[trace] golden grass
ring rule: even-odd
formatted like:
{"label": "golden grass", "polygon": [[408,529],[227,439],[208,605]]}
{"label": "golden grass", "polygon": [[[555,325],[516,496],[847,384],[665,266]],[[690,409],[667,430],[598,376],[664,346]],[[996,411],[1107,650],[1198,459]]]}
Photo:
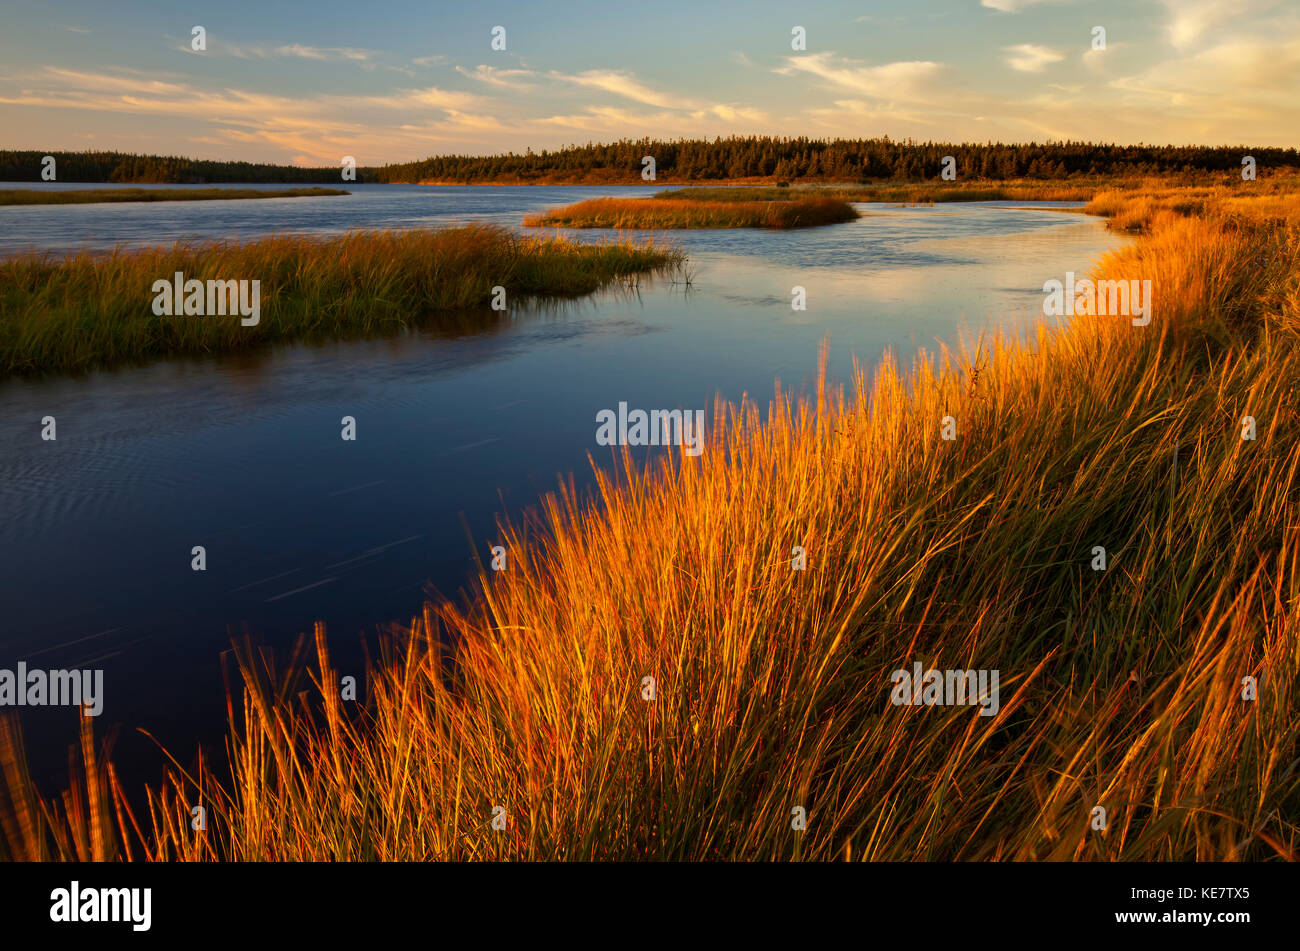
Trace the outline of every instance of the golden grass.
{"label": "golden grass", "polygon": [[814,184],[785,187],[775,186],[686,187],[657,192],[654,198],[663,200],[709,202],[802,201],[815,197],[830,198],[847,202],[898,202],[917,203],[1022,200],[1053,201],[1088,201],[1107,184],[1099,182],[1065,183],[1013,180],[1005,182],[970,181],[961,183],[927,182],[872,185]]}
{"label": "golden grass", "polygon": [[[584,244],[557,238],[520,237],[502,228],[474,225],[428,231],[357,231],[329,239],[277,236],[240,244],[219,243],[57,256],[34,254],[0,260],[0,375],[84,369],[169,355],[201,355],[253,348],[279,341],[388,334],[431,321],[461,321],[466,311],[486,311],[497,285],[505,288],[508,302],[519,298],[582,295],[631,274],[676,268],[685,257],[676,249],[619,242]],[[178,271],[188,280],[260,280],[260,313],[257,324],[245,327],[238,316],[155,316],[153,282],[172,279]]]}
{"label": "golden grass", "polygon": [[347,195],[351,192],[339,189],[313,187],[271,190],[215,188],[187,189],[138,188],[68,190],[18,189],[0,190],[0,205],[71,204],[98,203],[250,199],[298,197],[314,197]]}
{"label": "golden grass", "polygon": [[1164,186],[1145,188],[1138,192],[1114,189],[1101,190],[1084,209],[1088,213],[1108,218],[1108,227],[1118,231],[1139,232],[1150,230],[1156,218],[1199,217],[1211,211],[1217,214],[1245,216],[1257,221],[1294,222],[1300,215],[1300,184],[1294,179],[1279,178],[1270,181],[1242,182],[1187,188]]}
{"label": "golden grass", "polygon": [[821,197],[793,200],[725,201],[673,200],[655,197],[650,199],[594,199],[526,216],[523,224],[532,227],[550,226],[575,228],[648,229],[724,228],[755,228],[788,229],[833,224],[855,219],[860,216],[848,203],[834,198]]}
{"label": "golden grass", "polygon": [[[9,857],[177,859],[615,859],[1124,860],[1294,859],[1300,851],[1300,413],[1300,228],[1236,198],[1207,203],[1196,216],[1157,215],[1147,236],[1098,262],[1096,277],[1152,280],[1155,316],[1146,328],[1117,317],[1077,317],[1061,331],[1040,327],[1031,347],[1005,338],[898,369],[798,400],[778,390],[764,421],[754,405],[717,406],[704,454],[600,474],[595,505],[562,490],[528,524],[501,526],[510,570],[482,572],[464,605],[431,606],[374,660],[362,704],[342,704],[321,625],[311,668],[237,643],[242,686],[231,699],[230,779],[173,765],[138,818],[85,737],[85,777],[50,804],[32,792],[13,724],[0,733],[0,846]],[[889,673],[911,666],[1000,670],[1001,711],[989,719],[970,707],[891,706]],[[208,832],[190,830],[189,808],[208,806]],[[791,571],[792,547],[807,548],[807,571]],[[1258,700],[1241,699],[1243,677],[1259,678]],[[1242,416],[1258,420],[1258,439],[1241,439]],[[807,809],[807,831],[791,830],[793,808]],[[957,440],[940,439],[940,419],[952,415]],[[1107,809],[1107,830],[1089,828],[1096,805]],[[1107,549],[1107,570],[1090,569],[1097,545]],[[656,678],[656,699],[641,699],[645,676]],[[491,828],[496,805],[509,817],[504,831]]]}
{"label": "golden grass", "polygon": [[1191,174],[1176,176],[1092,176],[1068,181],[1021,179],[1000,181],[966,179],[951,183],[940,180],[856,185],[840,184],[801,184],[785,187],[762,186],[682,187],[655,193],[657,199],[711,202],[792,201],[815,197],[834,198],[846,202],[930,203],[1002,201],[1095,202],[1089,212],[1103,215],[1101,200],[1123,204],[1136,196],[1226,196],[1237,193],[1250,202],[1267,195],[1290,195],[1300,188],[1300,175],[1291,170],[1264,170],[1259,181],[1242,182],[1239,174]]}

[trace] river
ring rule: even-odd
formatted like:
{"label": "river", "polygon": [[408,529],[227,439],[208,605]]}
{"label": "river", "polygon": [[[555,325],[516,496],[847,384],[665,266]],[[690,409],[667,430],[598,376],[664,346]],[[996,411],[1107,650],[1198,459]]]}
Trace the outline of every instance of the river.
{"label": "river", "polygon": [[[103,668],[106,709],[98,724],[121,723],[120,758],[153,755],[135,727],[147,728],[185,761],[198,738],[220,740],[225,710],[218,654],[244,629],[280,649],[317,620],[327,621],[343,673],[360,673],[359,635],[416,613],[430,589],[455,596],[477,556],[486,562],[497,514],[516,515],[571,474],[579,487],[591,484],[588,454],[607,462],[611,451],[596,444],[596,414],[617,407],[705,409],[748,392],[765,405],[778,378],[786,389],[806,390],[815,378],[819,344],[830,335],[832,381],[848,381],[854,356],[870,369],[888,347],[905,363],[924,348],[990,327],[1016,333],[1040,320],[1043,281],[1082,271],[1121,241],[1094,219],[1023,202],[907,207],[865,204],[858,222],[800,231],[695,231],[656,235],[687,250],[693,274],[689,285],[658,279],[561,304],[515,304],[508,313],[474,315],[459,332],[416,331],[387,339],[278,347],[255,353],[160,362],[85,375],[0,381],[0,576],[3,586],[0,667]],[[52,252],[290,232],[325,235],[356,227],[428,227],[477,220],[518,228],[525,212],[600,195],[651,194],[654,188],[357,186],[345,197],[0,208],[0,255],[33,248]],[[60,775],[76,728],[76,710],[30,707],[22,716],[37,776]],[[57,441],[39,438],[44,416],[57,418]],[[206,548],[206,572],[191,571],[192,547]],[[343,416],[356,418],[356,441],[340,439]],[[806,289],[806,310],[790,306],[795,285]],[[608,240],[610,232],[584,231],[580,240]]]}

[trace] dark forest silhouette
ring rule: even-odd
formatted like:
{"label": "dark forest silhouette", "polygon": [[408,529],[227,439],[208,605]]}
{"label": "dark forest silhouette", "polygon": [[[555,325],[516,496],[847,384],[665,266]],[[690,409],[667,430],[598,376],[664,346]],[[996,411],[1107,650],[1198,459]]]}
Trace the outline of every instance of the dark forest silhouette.
{"label": "dark forest silhouette", "polygon": [[[938,178],[944,157],[954,156],[959,178],[992,180],[1239,171],[1243,156],[1253,155],[1259,167],[1300,166],[1297,149],[1152,145],[1127,146],[1068,142],[1037,144],[953,144],[876,139],[824,140],[804,138],[732,137],[709,140],[633,140],[484,156],[442,155],[421,161],[358,169],[358,182],[512,182],[579,181],[640,183],[643,156],[654,156],[658,181],[719,181],[760,178],[838,182],[909,181]],[[107,152],[0,151],[0,181],[40,181],[43,155],[52,154],[57,160],[58,182],[191,183],[336,183],[341,181],[340,167],[313,168]]]}

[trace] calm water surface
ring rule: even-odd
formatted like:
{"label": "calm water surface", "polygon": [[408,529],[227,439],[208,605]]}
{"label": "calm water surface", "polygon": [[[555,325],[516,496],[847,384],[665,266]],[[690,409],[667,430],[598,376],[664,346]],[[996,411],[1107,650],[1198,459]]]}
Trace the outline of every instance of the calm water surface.
{"label": "calm water surface", "polygon": [[[429,589],[455,596],[478,556],[486,560],[497,514],[517,514],[571,473],[579,486],[590,485],[589,452],[604,463],[610,451],[595,445],[596,413],[615,407],[712,409],[714,396],[770,398],[775,379],[798,391],[814,380],[819,343],[830,335],[832,379],[847,382],[854,357],[871,368],[889,348],[905,362],[923,348],[989,327],[1021,332],[1039,319],[1043,281],[1082,271],[1118,241],[1095,219],[1024,203],[862,207],[867,216],[850,224],[794,232],[696,231],[659,235],[687,249],[694,273],[691,287],[644,279],[638,292],[617,289],[581,301],[472,316],[459,333],[424,331],[372,341],[290,346],[230,357],[163,362],[83,376],[0,382],[0,666],[99,667],[105,671],[105,725],[120,722],[119,759],[152,756],[151,745],[132,731],[143,726],[179,754],[221,734],[224,700],[218,655],[244,629],[281,648],[319,619],[327,622],[343,673],[359,673],[359,635],[417,612]],[[426,227],[475,220],[517,227],[527,211],[600,195],[651,194],[654,188],[349,186],[347,198],[0,208],[0,255],[32,248],[56,251],[289,232],[329,235],[353,227]],[[22,716],[38,772],[58,773],[76,729],[76,711],[30,708]],[[41,417],[57,417],[58,441],[40,440]],[[340,440],[340,418],[357,419],[357,441]],[[194,545],[207,549],[207,572],[189,568]],[[791,310],[792,286],[807,288],[807,311]],[[607,240],[611,232],[586,231],[580,240]]]}

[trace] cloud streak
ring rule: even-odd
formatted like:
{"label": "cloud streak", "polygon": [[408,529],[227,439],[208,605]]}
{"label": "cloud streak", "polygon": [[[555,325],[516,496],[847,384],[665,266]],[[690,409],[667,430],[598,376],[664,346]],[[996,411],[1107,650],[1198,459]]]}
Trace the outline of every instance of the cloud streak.
{"label": "cloud streak", "polygon": [[552,71],[547,75],[557,80],[603,91],[643,104],[662,108],[690,110],[699,106],[688,99],[674,94],[652,89],[639,81],[630,73],[606,70],[590,70],[577,74],[568,74]]}
{"label": "cloud streak", "polygon": [[935,94],[934,84],[946,70],[944,64],[926,60],[900,61],[874,66],[869,66],[850,60],[839,58],[832,52],[787,57],[786,65],[774,71],[782,76],[811,75],[832,86],[881,100],[924,100]]}
{"label": "cloud streak", "polygon": [[1025,43],[1003,48],[1003,52],[1007,54],[1004,59],[1008,66],[1014,70],[1035,73],[1042,72],[1049,65],[1064,60],[1067,56],[1061,51],[1038,45]]}

